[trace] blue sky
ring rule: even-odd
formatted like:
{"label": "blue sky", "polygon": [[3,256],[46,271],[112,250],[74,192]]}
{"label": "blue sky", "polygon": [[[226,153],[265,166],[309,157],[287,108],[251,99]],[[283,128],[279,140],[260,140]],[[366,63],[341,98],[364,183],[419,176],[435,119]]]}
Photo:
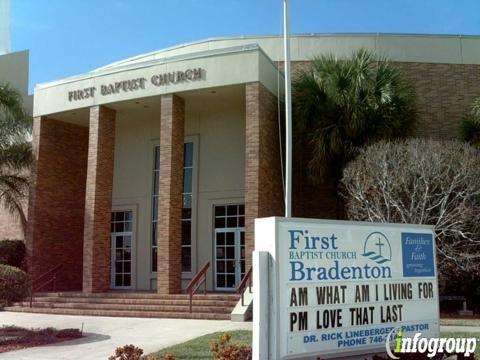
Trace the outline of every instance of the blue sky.
{"label": "blue sky", "polygon": [[[12,0],[12,51],[30,49],[30,93],[36,84],[86,72],[92,69],[123,58],[186,42],[194,41],[210,37],[267,34],[280,34],[282,29],[282,0],[83,0],[79,1],[61,0]],[[291,33],[374,32],[458,34],[480,35],[480,0],[291,0]]]}

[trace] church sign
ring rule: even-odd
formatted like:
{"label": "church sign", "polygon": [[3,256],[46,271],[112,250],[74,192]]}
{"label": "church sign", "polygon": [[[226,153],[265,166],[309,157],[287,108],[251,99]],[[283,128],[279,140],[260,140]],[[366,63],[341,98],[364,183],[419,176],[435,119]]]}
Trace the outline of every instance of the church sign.
{"label": "church sign", "polygon": [[[255,250],[268,252],[270,258],[269,265],[254,263],[254,271],[268,272],[268,284],[259,283],[260,291],[255,293],[257,304],[271,304],[268,309],[262,305],[254,313],[254,348],[259,359],[277,359],[333,357],[380,352],[385,353],[385,344],[387,337],[393,338],[400,328],[406,336],[421,332],[424,337],[439,336],[439,315],[438,292],[435,252],[435,239],[432,227],[424,226],[331,221],[303,219],[266,218],[255,220]],[[269,327],[262,327],[259,323],[269,320]],[[254,280],[261,279],[261,274],[257,274]],[[270,314],[265,317],[265,310]],[[263,331],[269,334],[258,334]]]}

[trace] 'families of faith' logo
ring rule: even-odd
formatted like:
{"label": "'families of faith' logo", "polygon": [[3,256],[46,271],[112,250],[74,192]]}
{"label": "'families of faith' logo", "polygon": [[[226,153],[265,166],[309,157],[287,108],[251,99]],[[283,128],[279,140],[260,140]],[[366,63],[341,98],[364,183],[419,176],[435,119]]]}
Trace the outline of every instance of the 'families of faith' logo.
{"label": "'families of faith' logo", "polygon": [[382,264],[388,261],[391,261],[392,256],[391,251],[391,247],[387,237],[383,234],[379,232],[374,232],[367,236],[364,245],[364,250],[362,255],[378,263],[378,264]]}

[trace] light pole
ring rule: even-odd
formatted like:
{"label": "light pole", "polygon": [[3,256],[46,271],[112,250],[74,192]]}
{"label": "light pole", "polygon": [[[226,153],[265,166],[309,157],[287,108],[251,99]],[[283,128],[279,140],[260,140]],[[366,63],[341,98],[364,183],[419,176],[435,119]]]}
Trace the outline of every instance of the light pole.
{"label": "light pole", "polygon": [[291,90],[291,79],[290,56],[289,26],[288,5],[288,0],[283,0],[284,8],[284,61],[285,63],[284,67],[285,81],[285,113],[286,129],[285,133],[286,137],[286,153],[285,195],[285,217],[291,217],[292,187],[292,113]]}

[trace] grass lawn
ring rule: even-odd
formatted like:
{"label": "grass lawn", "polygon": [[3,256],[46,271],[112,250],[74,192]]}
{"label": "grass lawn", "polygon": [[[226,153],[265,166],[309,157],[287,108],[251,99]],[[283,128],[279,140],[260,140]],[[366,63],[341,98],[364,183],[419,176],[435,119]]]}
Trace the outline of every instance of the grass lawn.
{"label": "grass lawn", "polygon": [[447,318],[441,318],[440,323],[442,325],[446,325],[465,326],[480,326],[480,319],[467,319]]}
{"label": "grass lawn", "polygon": [[[198,360],[213,359],[210,350],[211,343],[219,340],[220,336],[224,334],[224,332],[217,332],[211,334],[205,335],[186,342],[163,349],[158,352],[150,354],[155,359],[163,360],[166,353],[168,353],[175,356],[178,360]],[[247,330],[230,331],[232,338],[230,342],[240,346],[244,345],[251,346],[252,338],[252,332]]]}
{"label": "grass lawn", "polygon": [[[224,332],[217,332],[193,339],[184,343],[173,346],[149,355],[154,359],[163,360],[166,353],[174,355],[179,360],[201,360],[212,359],[212,355],[210,351],[211,342],[217,341]],[[232,336],[231,342],[240,345],[244,345],[251,346],[252,336],[252,331],[240,330],[229,332]],[[461,337],[468,338],[474,337],[480,340],[480,332],[442,332],[440,337],[452,337],[457,338]],[[476,358],[480,357],[480,345],[477,345],[475,352]]]}
{"label": "grass lawn", "polygon": [[477,338],[477,345],[475,350],[475,354],[476,358],[480,358],[480,344],[478,343],[480,338],[480,332],[441,332],[441,337],[445,337],[464,338],[473,338],[471,337]]}

